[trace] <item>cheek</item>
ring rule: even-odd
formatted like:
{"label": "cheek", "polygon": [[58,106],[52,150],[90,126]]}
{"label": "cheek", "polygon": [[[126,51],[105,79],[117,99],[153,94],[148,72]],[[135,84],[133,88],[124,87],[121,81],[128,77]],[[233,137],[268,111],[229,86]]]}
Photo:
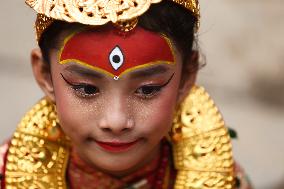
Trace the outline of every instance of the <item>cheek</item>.
{"label": "cheek", "polygon": [[73,142],[73,138],[76,142],[78,140],[84,135],[86,128],[85,128],[81,126],[85,124],[78,124],[82,123],[83,117],[78,115],[79,108],[80,106],[76,105],[79,103],[74,103],[74,98],[71,93],[70,91],[66,90],[66,87],[61,85],[55,85],[56,99],[55,97],[56,103],[57,112],[58,114],[60,123],[62,128],[65,132],[72,140]]}
{"label": "cheek", "polygon": [[55,99],[57,111],[59,119],[61,126],[64,131],[75,143],[81,141],[86,138],[88,134],[91,127],[91,120],[89,119],[91,112],[92,108],[88,107],[88,105],[84,105],[75,95],[73,89],[72,89],[64,83],[60,77],[54,76],[54,82]]}
{"label": "cheek", "polygon": [[140,108],[141,107],[138,111],[139,121],[138,126],[145,135],[149,135],[162,137],[166,135],[170,129],[172,124],[173,116],[177,101],[178,87],[178,82],[176,81],[172,81],[172,84],[167,87],[166,89],[162,90],[160,94],[154,99],[150,101],[145,105],[146,104],[140,104]]}

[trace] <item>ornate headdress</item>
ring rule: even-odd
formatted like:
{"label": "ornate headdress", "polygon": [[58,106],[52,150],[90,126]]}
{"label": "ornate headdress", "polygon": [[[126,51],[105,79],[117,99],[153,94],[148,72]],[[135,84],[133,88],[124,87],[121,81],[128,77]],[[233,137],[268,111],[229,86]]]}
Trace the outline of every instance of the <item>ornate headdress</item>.
{"label": "ornate headdress", "polygon": [[[109,22],[119,25],[126,31],[132,28],[137,24],[137,18],[148,10],[151,5],[152,4],[161,2],[163,0],[26,0],[25,2],[38,13],[36,23],[35,25],[36,29],[37,39],[39,40],[41,35],[50,25],[54,20],[61,20],[69,22],[75,22],[84,24],[89,25],[103,25]],[[184,7],[193,13],[193,15],[197,18],[197,22],[196,26],[198,29],[199,23],[199,19],[200,15],[199,6],[198,0],[170,0]]]}

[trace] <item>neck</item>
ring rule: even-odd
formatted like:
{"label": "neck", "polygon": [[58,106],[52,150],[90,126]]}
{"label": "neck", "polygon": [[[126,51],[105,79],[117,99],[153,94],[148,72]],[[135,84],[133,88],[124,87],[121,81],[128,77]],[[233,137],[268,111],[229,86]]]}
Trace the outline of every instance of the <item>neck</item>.
{"label": "neck", "polygon": [[[87,161],[82,157],[80,155],[76,149],[73,149],[71,153],[71,162],[72,162],[82,169],[87,169],[89,173],[90,172],[100,172],[108,175],[114,178],[116,178],[120,179],[124,177],[126,177],[130,175],[147,166],[147,165],[151,165],[158,164],[158,159],[160,155],[161,143],[161,141],[144,159],[134,166],[128,169],[120,171],[115,171],[103,169]],[[156,167],[152,166],[154,170],[154,168]]]}
{"label": "neck", "polygon": [[[91,164],[84,161],[80,159],[77,152],[73,150],[70,158],[70,162],[68,170],[68,175],[69,181],[71,185],[71,188],[80,188],[81,185],[87,186],[92,189],[105,188],[122,188],[126,186],[130,183],[144,180],[146,181],[146,185],[150,187],[154,177],[156,173],[160,166],[160,158],[162,153],[160,149],[162,144],[160,143],[156,148],[151,151],[144,160],[135,166],[130,169],[123,171],[115,171],[117,172],[102,170],[97,167],[91,166]],[[94,181],[96,181],[96,186],[93,185]],[[148,181],[150,177],[150,182]],[[89,185],[92,184],[92,186]]]}
{"label": "neck", "polygon": [[161,143],[155,147],[146,157],[145,159],[129,169],[122,171],[111,171],[101,170],[104,172],[115,177],[116,178],[120,178],[127,177],[127,176],[132,174],[136,172],[141,169],[147,165],[151,164],[152,162],[154,163],[152,164],[157,163],[152,161],[156,161],[160,155]]}

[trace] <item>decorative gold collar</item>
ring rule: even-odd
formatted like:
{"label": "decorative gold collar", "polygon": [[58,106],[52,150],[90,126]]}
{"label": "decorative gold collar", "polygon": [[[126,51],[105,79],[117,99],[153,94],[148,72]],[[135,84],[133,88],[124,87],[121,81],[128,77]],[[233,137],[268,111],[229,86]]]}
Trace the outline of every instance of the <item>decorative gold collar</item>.
{"label": "decorative gold collar", "polygon": [[[234,177],[232,149],[228,132],[221,115],[215,105],[213,101],[203,88],[194,86],[189,95],[180,106],[176,113],[172,129],[172,136],[173,152],[175,167],[178,171],[174,189],[232,189],[234,186]],[[70,146],[70,140],[64,135],[59,126],[54,105],[46,99],[43,99],[31,109],[21,121],[11,141],[8,153],[5,176],[6,188],[13,188],[24,189],[28,188],[55,189],[66,189],[67,185],[65,175],[69,156]]]}
{"label": "decorative gold collar", "polygon": [[67,187],[65,175],[69,154],[70,141],[62,132],[59,126],[55,109],[55,106],[46,99],[42,99],[26,114],[20,123],[11,141],[8,153],[5,176],[6,188],[15,188],[19,189],[34,188],[46,189],[50,188],[57,189],[66,189]]}
{"label": "decorative gold collar", "polygon": [[172,131],[173,149],[175,167],[178,171],[174,189],[232,189],[234,186],[234,176],[232,148],[229,135],[223,119],[214,102],[204,88],[195,86],[181,104],[176,113],[173,124]]}

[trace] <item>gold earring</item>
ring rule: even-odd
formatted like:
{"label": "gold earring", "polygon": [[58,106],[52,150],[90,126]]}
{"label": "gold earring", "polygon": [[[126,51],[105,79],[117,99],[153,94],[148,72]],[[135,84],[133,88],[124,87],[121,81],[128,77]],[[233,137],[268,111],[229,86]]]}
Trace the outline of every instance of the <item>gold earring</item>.
{"label": "gold earring", "polygon": [[189,94],[181,104],[176,112],[173,123],[171,134],[173,145],[173,154],[175,167],[178,172],[174,189],[231,189],[234,185],[234,172],[233,167],[234,163],[232,153],[232,147],[229,134],[221,115],[210,96],[203,87],[194,86],[191,90]]}

